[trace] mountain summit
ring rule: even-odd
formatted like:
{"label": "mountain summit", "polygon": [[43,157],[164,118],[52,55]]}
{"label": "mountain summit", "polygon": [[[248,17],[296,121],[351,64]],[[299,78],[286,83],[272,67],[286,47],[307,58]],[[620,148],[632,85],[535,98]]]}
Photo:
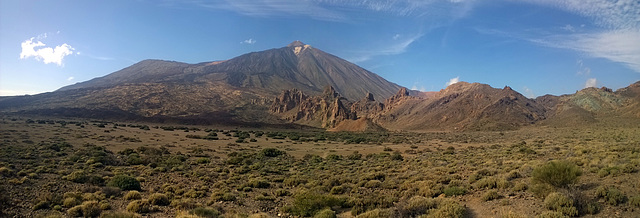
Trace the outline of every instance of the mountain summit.
{"label": "mountain summit", "polygon": [[298,40],[297,40],[295,41],[294,41],[291,43],[286,46],[288,47],[292,47],[305,46],[306,44]]}

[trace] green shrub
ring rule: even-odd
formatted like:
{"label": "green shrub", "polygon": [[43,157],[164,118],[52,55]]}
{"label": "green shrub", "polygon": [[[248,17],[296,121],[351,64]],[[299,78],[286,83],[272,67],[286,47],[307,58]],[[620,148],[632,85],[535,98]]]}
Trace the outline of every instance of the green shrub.
{"label": "green shrub", "polygon": [[81,217],[83,216],[82,211],[82,207],[81,205],[77,205],[67,210],[67,214],[71,217]]}
{"label": "green shrub", "polygon": [[269,188],[271,184],[268,181],[260,179],[253,179],[244,185],[244,187],[259,188]]}
{"label": "green shrub", "polygon": [[149,203],[153,205],[166,206],[170,204],[170,200],[169,199],[165,194],[159,193],[154,193],[149,196]]}
{"label": "green shrub", "polygon": [[412,198],[408,200],[406,206],[402,207],[400,212],[402,216],[411,217],[415,217],[419,215],[425,214],[429,210],[437,207],[437,203],[438,203],[435,199],[431,198],[427,198],[420,196],[413,196]]}
{"label": "green shrub", "polygon": [[483,178],[477,181],[474,185],[476,189],[492,189],[497,187],[497,179],[493,177],[486,177],[488,178]]}
{"label": "green shrub", "polygon": [[67,208],[70,208],[76,206],[81,203],[79,199],[72,197],[68,197],[63,200],[63,206]]}
{"label": "green shrub", "polygon": [[36,203],[35,203],[32,209],[35,211],[35,210],[48,209],[49,209],[50,205],[49,201],[43,200],[44,201],[40,201]]}
{"label": "green shrub", "polygon": [[397,217],[397,216],[393,210],[388,208],[389,209],[382,209],[376,208],[376,209],[369,211],[368,211],[357,216],[357,218],[392,218]]}
{"label": "green shrub", "polygon": [[217,210],[213,208],[209,207],[198,207],[193,209],[188,213],[195,215],[199,217],[204,217],[213,218],[222,217],[221,213]]}
{"label": "green shrub", "polygon": [[560,212],[554,211],[546,211],[541,214],[535,217],[538,218],[569,218],[569,216],[567,216]]}
{"label": "green shrub", "polygon": [[126,210],[130,212],[139,213],[148,213],[151,211],[151,207],[150,203],[146,200],[134,200],[127,205]]}
{"label": "green shrub", "polygon": [[629,200],[629,204],[632,206],[640,208],[640,195],[636,196],[635,196],[628,199]]}
{"label": "green shrub", "polygon": [[534,181],[549,184],[556,187],[565,187],[569,185],[574,183],[581,174],[581,170],[574,164],[570,162],[566,161],[551,161],[538,167],[533,170],[532,175]]}
{"label": "green shrub", "polygon": [[608,204],[616,206],[617,205],[621,203],[624,203],[627,199],[626,197],[621,191],[614,187],[607,187],[601,186],[596,189],[596,196],[605,200]]}
{"label": "green shrub", "polygon": [[568,197],[562,194],[557,192],[552,192],[554,193],[550,193],[545,199],[544,202],[544,206],[548,209],[556,211],[568,216],[576,216],[578,215],[578,211],[576,207],[574,207],[574,201]]}
{"label": "green shrub", "polygon": [[133,213],[123,212],[106,212],[108,213],[104,213],[99,217],[104,218],[136,218],[140,217],[140,216]]}
{"label": "green shrub", "polygon": [[515,192],[524,191],[528,189],[528,185],[525,183],[516,183],[512,189]]}
{"label": "green shrub", "polygon": [[133,177],[125,175],[116,175],[109,181],[108,185],[113,187],[117,187],[121,189],[122,190],[141,190],[140,183],[139,181],[138,181]]}
{"label": "green shrub", "polygon": [[295,195],[293,202],[291,206],[285,208],[285,212],[286,211],[293,214],[299,216],[311,216],[320,210],[326,208],[330,208],[336,206],[343,207],[346,203],[345,199],[340,198],[329,195],[319,194],[311,192],[303,192]]}
{"label": "green shrub", "polygon": [[456,186],[451,186],[444,189],[443,192],[446,196],[455,196],[462,195],[466,194],[467,190],[465,188]]}
{"label": "green shrub", "polygon": [[140,192],[134,190],[132,191],[127,192],[127,194],[125,194],[124,199],[125,200],[138,200],[142,198],[142,194],[141,196]]}
{"label": "green shrub", "polygon": [[263,156],[268,157],[277,157],[286,154],[286,152],[279,150],[275,148],[265,148],[259,153]]}
{"label": "green shrub", "polygon": [[314,215],[314,218],[337,218],[335,211],[332,210],[328,208],[326,208],[318,212]]}
{"label": "green shrub", "polygon": [[494,190],[490,190],[482,196],[482,200],[485,201],[489,201],[497,199],[501,197],[498,193],[498,192]]}
{"label": "green shrub", "polygon": [[548,184],[544,183],[539,183],[532,185],[529,189],[537,198],[543,198],[555,191],[555,188],[552,186]]}
{"label": "green shrub", "polygon": [[84,217],[97,217],[101,214],[102,210],[99,205],[98,201],[85,201],[87,202],[83,202],[81,206],[82,208],[82,213]]}
{"label": "green shrub", "polygon": [[442,218],[446,217],[451,218],[461,218],[465,216],[466,214],[466,208],[458,203],[452,200],[443,200],[443,201],[439,203],[438,207],[435,209],[430,210],[427,216],[425,217],[430,218]]}

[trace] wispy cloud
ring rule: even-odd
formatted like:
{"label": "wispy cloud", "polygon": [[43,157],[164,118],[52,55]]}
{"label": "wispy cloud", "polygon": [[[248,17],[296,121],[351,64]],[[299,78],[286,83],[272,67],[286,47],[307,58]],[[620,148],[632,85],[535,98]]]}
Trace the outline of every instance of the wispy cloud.
{"label": "wispy cloud", "polygon": [[400,54],[405,52],[410,45],[423,36],[424,35],[420,33],[412,36],[405,39],[397,39],[385,45],[378,45],[378,47],[373,49],[361,50],[352,53],[356,53],[353,58],[347,58],[352,62],[356,62],[354,63],[366,61],[376,56],[391,55],[395,55]]}
{"label": "wispy cloud", "polygon": [[524,85],[523,90],[525,97],[530,98],[535,98],[536,96],[532,89],[531,89],[526,86],[525,87]]}
{"label": "wispy cloud", "polygon": [[454,78],[453,78],[449,80],[446,84],[447,87],[451,85],[459,82],[460,80],[459,81],[459,76]]}
{"label": "wispy cloud", "polygon": [[[302,16],[318,20],[345,22],[351,22],[356,18],[361,15],[360,12],[373,12],[389,14],[397,16],[423,16],[447,14],[457,16],[464,16],[472,7],[471,5],[477,0],[422,0],[418,1],[412,0],[307,0],[234,0],[201,1],[188,1],[185,3],[200,7],[215,10],[225,10],[248,16],[263,17]],[[185,1],[166,0],[160,5],[167,6],[177,6],[184,5]],[[444,11],[443,8],[449,8]]]}
{"label": "wispy cloud", "polygon": [[75,79],[72,75],[71,77],[69,77],[68,76],[67,81],[71,81]]}
{"label": "wispy cloud", "polygon": [[597,83],[597,79],[595,78],[591,78],[587,79],[587,80],[585,84],[585,87],[583,88],[596,87]]}
{"label": "wispy cloud", "polygon": [[251,38],[246,40],[245,40],[239,43],[244,44],[255,44],[257,41]]}
{"label": "wispy cloud", "polygon": [[25,59],[33,57],[37,60],[43,61],[45,64],[54,63],[59,66],[63,65],[62,60],[67,56],[73,54],[73,47],[65,43],[61,45],[54,47],[43,47],[47,45],[42,42],[38,39],[43,39],[48,36],[45,34],[37,37],[39,38],[37,39],[33,37],[22,42],[21,45],[22,50],[20,54],[20,59]]}
{"label": "wispy cloud", "polygon": [[640,72],[640,30],[622,30],[620,31],[609,31],[597,33],[562,35],[554,35],[542,38],[532,39],[529,40],[545,46],[559,48],[569,49],[585,53],[593,57],[604,58],[616,62],[622,63],[635,71]]}

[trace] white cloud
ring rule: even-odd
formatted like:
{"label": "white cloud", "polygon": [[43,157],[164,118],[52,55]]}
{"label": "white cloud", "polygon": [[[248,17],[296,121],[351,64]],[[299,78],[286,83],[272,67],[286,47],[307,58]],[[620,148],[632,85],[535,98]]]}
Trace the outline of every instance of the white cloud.
{"label": "white cloud", "polygon": [[396,40],[399,38],[400,38],[401,35],[400,34],[396,34],[392,37],[395,41]]}
{"label": "white cloud", "polygon": [[587,80],[585,84],[585,87],[583,88],[596,87],[597,83],[597,82],[596,78],[591,78],[587,79]]}
{"label": "white cloud", "polygon": [[244,44],[255,44],[257,41],[251,38],[246,40],[245,40],[239,43]]}
{"label": "white cloud", "polygon": [[575,27],[571,26],[573,25],[568,24],[563,27],[560,28],[562,29],[570,32],[574,32],[576,31]]}
{"label": "white cloud", "polygon": [[640,1],[634,0],[620,0],[616,1],[604,0],[524,0],[531,3],[553,7],[583,16],[594,18],[596,24],[602,27],[612,29],[640,29]]}
{"label": "white cloud", "polygon": [[640,73],[640,30],[624,30],[622,31],[611,31],[599,33],[560,35],[549,36],[541,39],[531,39],[531,41],[550,47],[569,49],[585,53],[593,57],[604,58],[616,62],[622,63],[626,65],[631,69]]}
{"label": "white cloud", "polygon": [[446,84],[447,87],[451,85],[459,82],[459,76],[454,78],[453,78],[449,80]]}
{"label": "white cloud", "polygon": [[67,78],[67,81],[71,81],[75,79],[72,75],[71,77]]}
{"label": "white cloud", "polygon": [[[65,56],[73,54],[74,48],[69,45],[65,43],[54,48],[50,47],[43,47],[47,45],[39,41],[34,42],[34,37],[31,38],[21,43],[22,50],[20,54],[20,59],[25,59],[33,56],[37,60],[42,60],[45,64],[54,63],[58,65],[58,66],[62,66],[64,64],[62,62]],[[46,34],[43,36],[37,38],[46,38]],[[42,47],[44,48],[37,48]]]}
{"label": "white cloud", "polygon": [[373,49],[358,51],[354,53],[358,53],[357,57],[353,58],[349,58],[349,61],[357,63],[357,62],[361,62],[366,61],[370,59],[375,56],[388,55],[395,55],[400,54],[406,52],[406,49],[414,42],[423,36],[423,34],[417,34],[411,37],[410,37],[405,40],[401,40],[397,42],[392,43],[385,46],[378,47],[377,49]]}
{"label": "white cloud", "polygon": [[530,98],[535,98],[536,96],[533,91],[534,90],[532,90],[526,86],[524,86],[523,89],[525,97]]}

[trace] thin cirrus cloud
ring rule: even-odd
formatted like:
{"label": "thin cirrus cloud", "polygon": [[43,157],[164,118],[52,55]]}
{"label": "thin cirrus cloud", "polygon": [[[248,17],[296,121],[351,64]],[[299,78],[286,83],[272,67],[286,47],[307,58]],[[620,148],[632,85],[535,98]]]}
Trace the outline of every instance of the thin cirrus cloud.
{"label": "thin cirrus cloud", "polygon": [[61,45],[54,47],[44,47],[47,45],[33,37],[21,43],[22,50],[20,54],[20,59],[25,59],[33,57],[37,60],[42,61],[46,64],[53,63],[57,64],[59,66],[63,66],[63,59],[67,56],[73,54],[73,47],[65,43]]}
{"label": "thin cirrus cloud", "polygon": [[421,32],[420,34],[416,34],[412,36],[405,39],[399,39],[399,35],[393,37],[394,41],[391,43],[377,47],[377,48],[365,50],[354,52],[356,57],[348,58],[349,61],[356,63],[366,61],[376,56],[391,55],[395,55],[404,53],[410,45],[423,36]]}
{"label": "thin cirrus cloud", "polygon": [[624,64],[634,71],[640,72],[640,1],[634,0],[621,0],[617,1],[597,0],[565,0],[561,1],[553,0],[526,0],[530,3],[553,7],[582,16],[592,18],[594,23],[598,28],[588,32],[576,33],[575,28],[571,27],[571,34],[552,34],[540,37],[530,37],[528,40],[545,46],[573,50],[587,54],[593,57],[603,58]]}

